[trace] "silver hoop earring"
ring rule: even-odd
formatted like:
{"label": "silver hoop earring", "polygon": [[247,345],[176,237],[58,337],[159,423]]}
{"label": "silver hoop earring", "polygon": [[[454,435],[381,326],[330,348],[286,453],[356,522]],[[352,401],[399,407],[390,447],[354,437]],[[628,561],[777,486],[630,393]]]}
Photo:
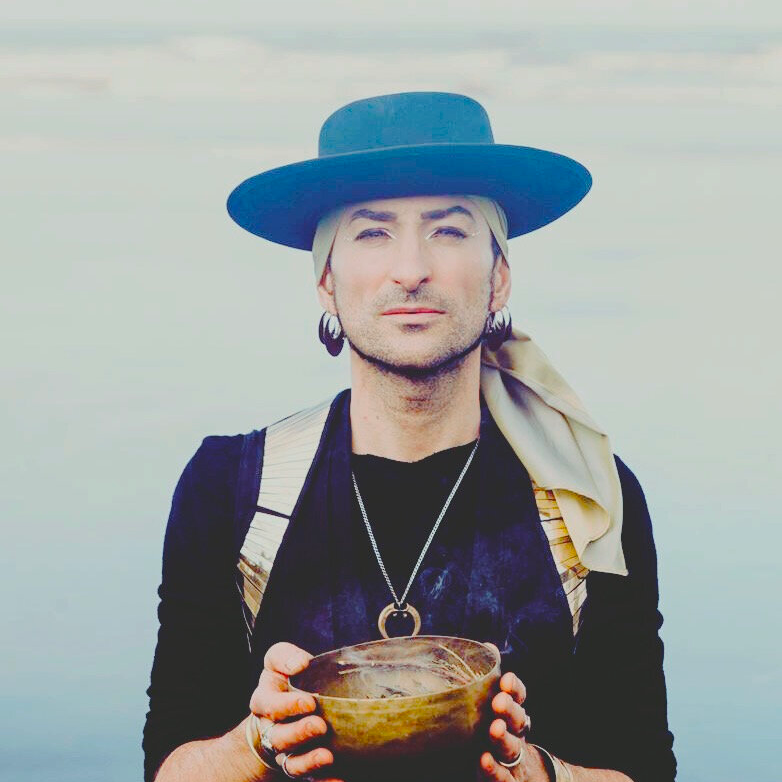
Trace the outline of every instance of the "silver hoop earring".
{"label": "silver hoop earring", "polygon": [[487,318],[484,330],[484,338],[489,349],[495,351],[512,335],[512,319],[508,307],[504,306],[502,309],[494,313],[490,313]]}
{"label": "silver hoop earring", "polygon": [[318,330],[319,340],[326,348],[329,354],[336,357],[342,350],[344,343],[345,335],[338,317],[328,312],[324,312],[321,317]]}

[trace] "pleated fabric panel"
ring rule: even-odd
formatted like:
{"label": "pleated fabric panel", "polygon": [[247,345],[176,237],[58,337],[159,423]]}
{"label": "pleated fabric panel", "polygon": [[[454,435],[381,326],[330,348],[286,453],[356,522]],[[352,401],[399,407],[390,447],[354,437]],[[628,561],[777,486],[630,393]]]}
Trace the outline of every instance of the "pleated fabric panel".
{"label": "pleated fabric panel", "polygon": [[268,427],[266,431],[263,462],[257,508],[240,552],[238,567],[249,637],[252,633],[275,558],[316,453],[332,402],[328,401],[296,414]]}
{"label": "pleated fabric panel", "polygon": [[580,561],[560,511],[553,491],[539,487],[533,482],[533,488],[541,523],[548,540],[554,561],[557,568],[573,619],[573,634],[576,635],[580,625],[581,609],[587,597],[586,578],[589,571]]}

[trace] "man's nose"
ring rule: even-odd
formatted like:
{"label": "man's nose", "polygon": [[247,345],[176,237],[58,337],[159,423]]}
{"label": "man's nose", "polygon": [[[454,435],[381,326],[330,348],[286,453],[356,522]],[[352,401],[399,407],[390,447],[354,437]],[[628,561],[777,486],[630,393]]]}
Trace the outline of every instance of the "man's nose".
{"label": "man's nose", "polygon": [[418,237],[411,237],[398,242],[396,255],[391,272],[392,280],[408,291],[416,290],[420,285],[429,280],[431,273],[431,261],[430,254],[424,240]]}

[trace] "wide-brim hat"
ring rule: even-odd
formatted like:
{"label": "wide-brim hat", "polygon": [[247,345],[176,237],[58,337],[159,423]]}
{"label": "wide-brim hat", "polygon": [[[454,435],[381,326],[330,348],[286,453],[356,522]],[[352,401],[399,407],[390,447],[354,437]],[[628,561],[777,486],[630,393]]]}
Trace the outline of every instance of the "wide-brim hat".
{"label": "wide-brim hat", "polygon": [[368,200],[418,195],[481,195],[494,199],[504,208],[508,221],[508,238],[525,234],[554,221],[578,203],[590,189],[592,180],[585,166],[561,154],[530,147],[495,143],[487,112],[476,100],[463,95],[439,92],[407,92],[362,99],[341,107],[326,119],[320,131],[318,157],[265,171],[242,182],[230,194],[227,204],[229,214],[241,227],[272,242],[310,251],[318,220],[336,207]]}

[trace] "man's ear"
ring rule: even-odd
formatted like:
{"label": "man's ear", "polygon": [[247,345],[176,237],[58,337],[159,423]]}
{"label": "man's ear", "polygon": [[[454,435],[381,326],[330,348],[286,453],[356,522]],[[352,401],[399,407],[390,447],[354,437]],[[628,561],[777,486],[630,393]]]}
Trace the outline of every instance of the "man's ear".
{"label": "man's ear", "polygon": [[500,255],[494,265],[492,273],[492,295],[489,308],[491,312],[497,312],[507,304],[509,300],[511,289],[511,274],[509,266],[504,256]]}
{"label": "man's ear", "polygon": [[334,297],[333,275],[331,269],[329,260],[320,281],[317,286],[317,293],[319,301],[322,307],[331,314],[336,315],[337,313]]}

